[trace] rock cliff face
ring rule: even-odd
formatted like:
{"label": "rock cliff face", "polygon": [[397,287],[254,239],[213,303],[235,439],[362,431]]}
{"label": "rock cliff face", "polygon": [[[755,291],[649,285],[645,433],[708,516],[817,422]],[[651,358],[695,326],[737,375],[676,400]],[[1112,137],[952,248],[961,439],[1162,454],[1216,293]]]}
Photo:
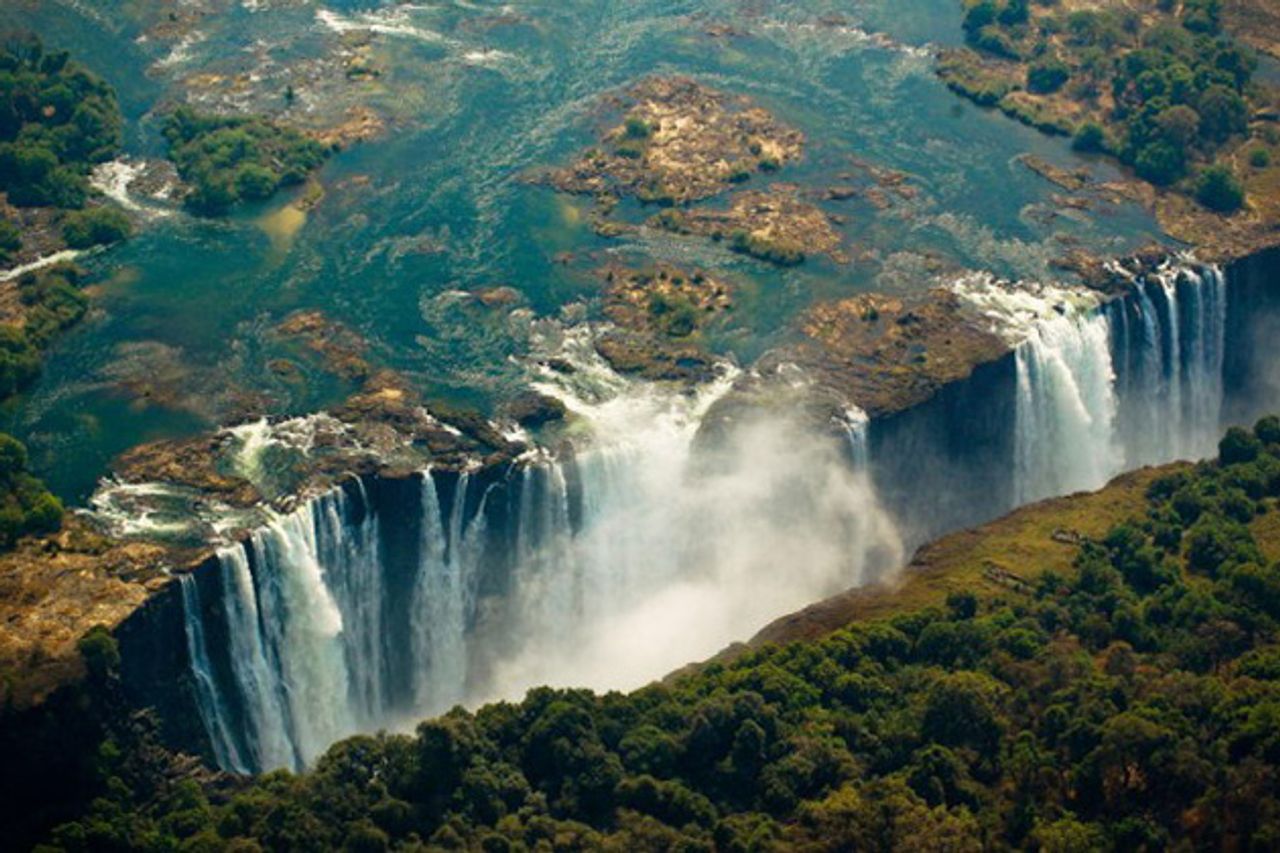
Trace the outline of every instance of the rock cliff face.
{"label": "rock cliff face", "polygon": [[[816,309],[805,318],[793,342],[768,355],[702,418],[700,441],[713,441],[716,432],[755,407],[781,407],[827,429],[866,467],[878,498],[910,545],[999,516],[1024,499],[1018,488],[1022,394],[1027,348],[1003,332],[978,300],[965,301],[950,289],[917,306],[867,298]],[[423,468],[435,469],[440,513],[461,493],[461,518],[484,518],[486,546],[474,568],[482,596],[501,598],[519,528],[533,508],[522,497],[534,484],[550,490],[550,470],[531,479],[517,459],[525,445],[508,440],[489,422],[457,413],[432,413],[392,376],[374,376],[346,405],[319,423],[250,424],[198,440],[139,449],[120,460],[122,502],[117,518],[147,519],[148,479],[183,494],[182,511],[206,512],[204,524],[237,537],[262,522],[261,500],[291,513],[300,499],[339,486],[352,503],[375,508],[383,516],[381,548],[388,571],[383,594],[402,603],[409,600],[409,567],[418,565],[422,538]],[[212,668],[227,667],[229,642],[216,626],[227,625],[219,559],[207,549],[158,544],[144,529],[120,529],[127,542],[102,537],[77,519],[59,544],[30,543],[0,562],[13,591],[3,653],[13,696],[34,702],[79,672],[73,641],[94,623],[112,626],[121,645],[124,692],[135,707],[155,707],[166,743],[212,758],[215,748],[202,725],[181,583],[164,570],[194,577]],[[1271,352],[1280,315],[1280,251],[1243,258],[1226,269],[1222,363],[1222,418],[1229,422],[1251,418],[1262,401],[1280,399]],[[1114,326],[1148,316],[1177,330],[1188,359],[1197,345],[1190,310],[1174,312],[1173,294],[1191,283],[1134,284],[1155,269],[1134,265],[1097,298]],[[569,482],[559,491],[570,526],[587,510]],[[642,306],[629,273],[618,296],[629,310]],[[1052,297],[1038,303],[1049,319],[1075,316]],[[1112,359],[1121,373],[1132,369],[1133,356],[1117,350]]]}

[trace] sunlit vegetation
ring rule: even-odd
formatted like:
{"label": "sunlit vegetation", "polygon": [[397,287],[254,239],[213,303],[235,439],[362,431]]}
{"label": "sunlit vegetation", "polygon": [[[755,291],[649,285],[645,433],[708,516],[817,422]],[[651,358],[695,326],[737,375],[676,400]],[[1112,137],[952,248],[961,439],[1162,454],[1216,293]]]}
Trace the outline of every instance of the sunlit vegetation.
{"label": "sunlit vegetation", "polygon": [[[1075,107],[1063,109],[1009,97],[1018,85],[1001,74],[968,67],[961,58],[951,57],[940,71],[949,84],[983,104],[998,105],[1012,115],[1053,132],[1074,132],[1077,150],[1110,152],[1154,185],[1169,186],[1188,180],[1185,189],[1215,211],[1230,212],[1244,204],[1244,193],[1231,191],[1219,173],[1200,178],[1200,166],[1211,164],[1226,147],[1248,135],[1253,93],[1251,82],[1257,63],[1252,53],[1221,31],[1219,0],[1193,0],[1179,4],[1163,3],[1158,24],[1129,9],[1045,9],[1032,13],[1025,0],[967,0],[965,15],[966,38],[975,50],[1026,69],[1021,85],[1030,94],[1060,98]],[[1073,126],[1064,116],[1081,111],[1089,117]]]}
{"label": "sunlit vegetation", "polygon": [[187,107],[181,107],[168,117],[164,131],[169,147],[170,156],[188,187],[186,203],[192,210],[206,214],[221,214],[239,202],[267,199],[283,187],[301,182],[327,159],[329,148],[293,129],[280,126],[260,117],[226,117],[199,114]]}
{"label": "sunlit vegetation", "polygon": [[1280,841],[1280,565],[1263,556],[1277,545],[1254,536],[1280,507],[1280,420],[1268,417],[1251,430],[1233,429],[1222,442],[1218,459],[1153,480],[1140,515],[1119,521],[1103,538],[1078,542],[1071,571],[1032,572],[1000,593],[952,593],[942,605],[910,608],[838,631],[822,640],[752,650],[733,661],[626,695],[538,688],[517,704],[502,703],[423,722],[414,734],[356,737],[336,745],[306,774],[276,773],[228,787],[139,775],[138,751],[109,740],[99,751],[104,793],[81,819],[58,828],[52,837],[62,849],[404,849],[839,850],[1038,848],[1048,850],[1273,849]]}
{"label": "sunlit vegetation", "polygon": [[48,492],[42,483],[29,473],[26,449],[19,441],[0,432],[0,548],[9,548],[23,535],[45,533],[57,530],[61,523],[63,508],[58,499]]}
{"label": "sunlit vegetation", "polygon": [[0,324],[0,401],[24,389],[40,374],[40,351],[48,346],[56,334],[72,326],[83,317],[87,309],[87,299],[80,290],[81,272],[75,267],[65,264],[26,273],[17,282],[22,314],[21,322]]}
{"label": "sunlit vegetation", "polygon": [[0,188],[16,206],[49,206],[73,209],[82,208],[89,193],[87,176],[93,165],[110,159],[118,153],[121,141],[121,117],[113,90],[106,83],[69,58],[67,51],[46,51],[36,37],[10,35],[0,45]]}
{"label": "sunlit vegetation", "polygon": [[64,218],[62,228],[63,239],[70,248],[84,249],[100,245],[108,245],[125,239],[132,233],[132,225],[129,219],[122,211],[107,207],[96,207],[84,210],[71,212]]}

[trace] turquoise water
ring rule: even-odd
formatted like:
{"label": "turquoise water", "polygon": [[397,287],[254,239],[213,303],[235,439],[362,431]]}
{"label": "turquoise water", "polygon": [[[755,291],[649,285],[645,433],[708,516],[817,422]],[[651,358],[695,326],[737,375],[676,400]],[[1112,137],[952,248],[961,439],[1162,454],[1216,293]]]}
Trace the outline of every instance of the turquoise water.
{"label": "turquoise water", "polygon": [[[86,262],[105,279],[93,318],[59,343],[37,388],[8,414],[11,428],[27,440],[40,470],[67,499],[82,500],[115,454],[141,440],[189,434],[252,412],[302,413],[338,400],[351,389],[312,370],[304,387],[275,378],[265,365],[290,350],[269,331],[290,310],[317,307],[369,338],[374,360],[405,371],[430,394],[488,407],[520,381],[510,358],[524,348],[524,324],[451,295],[454,291],[509,284],[536,316],[556,316],[565,305],[583,302],[596,311],[594,270],[609,261],[660,258],[717,270],[737,284],[741,299],[732,324],[712,335],[711,346],[746,363],[786,333],[788,321],[811,302],[873,289],[908,289],[935,284],[920,257],[945,270],[987,269],[1008,277],[1051,277],[1046,264],[1070,240],[1104,253],[1121,252],[1155,237],[1154,225],[1139,209],[1102,207],[1088,214],[1062,213],[1052,197],[1059,191],[1013,159],[1028,151],[1065,166],[1081,165],[1066,144],[959,100],[933,74],[933,50],[962,39],[954,0],[781,3],[546,0],[512,5],[461,2],[382,7],[366,3],[210,5],[187,56],[157,66],[173,45],[144,39],[147,3],[37,4],[30,10],[0,9],[0,24],[19,22],[70,49],[119,88],[130,125],[130,151],[153,156],[161,150],[150,108],[182,98],[192,74],[255,73],[262,82],[246,103],[270,102],[297,65],[336,47],[336,27],[375,27],[370,47],[384,73],[378,82],[333,84],[333,97],[368,104],[387,118],[387,134],[337,154],[319,175],[327,194],[292,238],[269,234],[261,222],[288,199],[213,223],[179,214],[155,221],[130,243]],[[809,137],[805,160],[775,178],[817,190],[838,183],[855,158],[907,173],[918,194],[881,214],[865,201],[818,202],[842,216],[851,266],[817,258],[786,272],[733,255],[706,241],[652,235],[611,240],[595,236],[588,223],[589,200],[565,197],[527,180],[534,170],[564,163],[617,117],[599,108],[600,96],[650,74],[687,73],[718,89],[749,95]],[[717,39],[704,33],[709,23],[725,23],[739,35]],[[1089,163],[1101,179],[1110,167]]]}

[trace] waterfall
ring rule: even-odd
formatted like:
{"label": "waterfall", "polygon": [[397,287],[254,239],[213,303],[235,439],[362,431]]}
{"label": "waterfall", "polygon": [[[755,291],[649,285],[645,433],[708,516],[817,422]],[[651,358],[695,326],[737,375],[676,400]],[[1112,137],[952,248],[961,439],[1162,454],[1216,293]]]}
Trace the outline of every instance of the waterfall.
{"label": "waterfall", "polygon": [[1114,390],[1115,375],[1110,354],[1110,323],[1103,312],[1080,314],[1069,311],[1037,324],[1015,354],[1017,384],[1015,486],[1015,499],[1019,505],[1056,494],[1092,488],[1106,482],[1117,467],[1119,457],[1112,438],[1117,405]]}
{"label": "waterfall", "polygon": [[244,773],[250,769],[241,756],[237,745],[231,733],[229,720],[210,660],[203,625],[203,617],[196,579],[191,574],[180,574],[178,578],[184,613],[184,630],[200,715],[205,722],[216,762],[220,766]]}
{"label": "waterfall", "polygon": [[1135,282],[1133,299],[1117,306],[1117,311],[1131,332],[1117,342],[1117,362],[1121,373],[1122,401],[1120,439],[1126,451],[1125,466],[1129,468],[1183,458],[1198,458],[1213,454],[1221,428],[1226,312],[1225,280],[1219,269],[1181,267],[1161,272],[1153,281],[1146,279]]}
{"label": "waterfall", "polygon": [[870,420],[865,411],[858,408],[848,408],[844,414],[844,425],[849,439],[850,455],[854,470],[866,472],[870,463],[869,434]]}
{"label": "waterfall", "polygon": [[[229,666],[235,684],[215,688],[215,693],[234,693],[236,713],[232,714],[229,701],[199,701],[201,715],[220,766],[238,770],[303,767],[339,738],[379,721],[386,703],[387,637],[381,618],[384,601],[376,519],[361,488],[358,502],[338,488],[276,518],[241,544],[219,550],[218,557],[224,601]],[[189,640],[193,669],[209,671],[196,640]],[[244,748],[221,735],[237,719]],[[188,633],[198,638],[205,633],[192,627]]]}
{"label": "waterfall", "polygon": [[410,615],[410,637],[414,670],[412,674],[415,710],[427,713],[440,713],[465,700],[468,675],[467,633],[473,618],[480,565],[487,530],[484,497],[469,524],[465,514],[471,479],[465,472],[458,476],[453,503],[446,525],[435,479],[429,470],[422,475],[418,561]]}
{"label": "waterfall", "polygon": [[1131,294],[1107,306],[1084,304],[1069,305],[1056,298],[1061,291],[1047,290],[1049,309],[1040,308],[1015,351],[1017,386],[1015,490],[1017,504],[1079,490],[1099,488],[1120,472],[1144,465],[1213,455],[1221,425],[1226,298],[1224,278],[1218,268],[1178,265],[1133,282]]}
{"label": "waterfall", "polygon": [[[399,727],[459,704],[513,698],[539,683],[627,690],[691,661],[705,658],[776,617],[902,565],[902,544],[873,487],[869,420],[853,406],[822,430],[774,408],[738,410],[718,419],[714,439],[694,443],[706,412],[730,389],[732,374],[698,388],[624,380],[583,345],[572,352],[574,371],[546,371],[534,387],[566,405],[568,433],[557,453],[537,449],[507,466],[458,472],[427,469],[408,488],[355,480],[272,517],[243,543],[219,550],[215,579],[222,606],[201,607],[201,589],[191,577],[180,578],[193,691],[215,761],[229,770],[306,767],[332,742],[356,732]],[[1027,287],[1016,290],[981,281],[961,293],[991,317],[1014,349],[1013,495],[1018,503],[1099,486],[1127,467],[1211,453],[1220,427],[1226,295],[1219,271],[1182,265],[1133,281],[1127,295],[1110,303],[1082,288]],[[244,469],[261,474],[260,424],[240,432]]]}
{"label": "waterfall", "polygon": [[[693,659],[704,658],[789,610],[870,579],[902,561],[895,529],[876,502],[866,469],[867,419],[852,409],[847,418],[849,444],[776,414],[737,421],[717,446],[694,453],[694,440],[707,408],[729,389],[729,377],[698,390],[628,382],[596,365],[608,387],[543,387],[561,398],[581,426],[578,436],[557,454],[537,452],[507,468],[470,472],[424,471],[409,490],[353,481],[273,518],[244,542],[219,551],[220,609],[191,607],[193,636],[226,636],[226,665],[212,667],[201,643],[188,643],[200,711],[216,762],[231,770],[307,767],[330,743],[356,732],[402,727],[458,704],[516,697],[543,683],[621,689],[639,686]],[[212,617],[226,620],[215,632],[200,622]],[[587,371],[577,371],[571,381],[585,384]]]}

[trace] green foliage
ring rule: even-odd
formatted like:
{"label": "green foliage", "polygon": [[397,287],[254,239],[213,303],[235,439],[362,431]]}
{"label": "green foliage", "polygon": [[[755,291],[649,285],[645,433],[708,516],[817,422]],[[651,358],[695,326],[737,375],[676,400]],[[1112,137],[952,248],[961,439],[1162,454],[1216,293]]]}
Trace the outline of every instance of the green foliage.
{"label": "green foliage", "polygon": [[0,548],[9,549],[24,535],[50,533],[60,528],[63,511],[61,503],[27,470],[28,460],[25,446],[7,434],[0,433]]}
{"label": "green foliage", "polygon": [[0,400],[9,397],[25,387],[39,374],[40,367],[39,353],[22,329],[11,325],[0,324]]}
{"label": "green foliage", "polygon": [[65,51],[47,52],[36,37],[12,35],[4,40],[0,54],[0,189],[6,192],[11,203],[20,206],[82,207],[88,194],[87,174],[94,164],[113,158],[120,148],[122,122],[115,94],[107,84],[70,59]]}
{"label": "green foliage", "polygon": [[0,219],[0,263],[7,262],[21,247],[22,243],[20,230],[18,226],[6,219]]}
{"label": "green foliage", "polygon": [[1196,198],[1204,206],[1217,212],[1226,213],[1234,212],[1244,205],[1244,189],[1229,167],[1222,164],[1210,166],[1201,172],[1196,185]]}
{"label": "green foliage", "polygon": [[1272,159],[1269,149],[1259,147],[1251,150],[1249,154],[1249,162],[1252,167],[1256,169],[1266,169],[1271,165]]}
{"label": "green foliage", "polygon": [[1033,63],[1029,68],[1027,76],[1027,87],[1029,91],[1036,93],[1052,93],[1058,91],[1069,80],[1071,75],[1070,68],[1063,62],[1055,58],[1046,58]]}
{"label": "green foliage", "polygon": [[626,119],[624,133],[628,139],[637,140],[644,140],[649,138],[652,134],[652,129],[648,123],[639,117],[631,116]]}
{"label": "green foliage", "polygon": [[1221,27],[1221,15],[1220,0],[1184,0],[1182,15],[1182,23],[1189,30],[1200,33],[1213,34],[1218,33]]}
{"label": "green foliage", "polygon": [[23,274],[16,282],[25,317],[23,325],[0,324],[0,401],[24,389],[40,374],[40,350],[47,346],[57,332],[67,329],[81,319],[87,310],[87,300],[80,291],[81,271],[74,266],[62,264]]}
{"label": "green foliage", "polygon": [[165,122],[164,134],[169,144],[169,154],[184,181],[189,185],[185,203],[194,211],[210,215],[222,214],[239,202],[266,199],[284,186],[300,183],[327,158],[330,150],[296,130],[282,127],[260,117],[239,118],[204,115],[184,106],[174,111]]}
{"label": "green foliage", "polygon": [[[1181,182],[1195,164],[1212,162],[1226,142],[1248,130],[1252,78],[1258,62],[1251,52],[1220,32],[1220,0],[1191,0],[1181,5],[1181,18],[1166,17],[1151,24],[1127,10],[1082,10],[1046,15],[1031,22],[995,0],[966,1],[965,28],[968,41],[974,48],[1005,58],[1037,57],[1027,65],[1026,90],[1041,94],[1058,93],[1098,110],[1103,88],[1109,90],[1113,105],[1106,114],[1095,112],[1107,126],[1089,120],[1076,129],[1075,148],[1082,151],[1109,151],[1134,168],[1140,177],[1162,187]],[[1239,207],[1229,186],[1215,178],[1208,207],[1225,212]],[[999,102],[981,87],[955,84],[954,62],[941,70],[951,85],[984,104]],[[1014,117],[1053,133],[1060,130],[1053,121],[1029,121],[1024,104],[1011,102],[1000,106]],[[1163,11],[1171,14],[1177,4],[1169,4]]]}
{"label": "green foliage", "polygon": [[64,240],[70,248],[84,249],[100,245],[108,245],[125,239],[132,233],[132,223],[122,211],[109,207],[94,207],[88,209],[69,212],[63,221],[62,230]]}
{"label": "green foliage", "polygon": [[18,279],[19,298],[24,307],[25,319],[23,334],[34,348],[42,349],[48,346],[56,334],[70,328],[82,319],[88,309],[88,301],[81,291],[82,271],[75,266],[63,264],[27,273]]}
{"label": "green foliage", "polygon": [[104,677],[118,669],[121,660],[118,643],[105,626],[98,625],[92,628],[77,641],[77,648],[91,675],[98,678]]}
{"label": "green foliage", "polygon": [[804,262],[806,256],[799,248],[774,242],[746,231],[735,231],[731,238],[730,247],[732,251],[782,266],[795,266]]}
{"label": "green foliage", "polygon": [[673,337],[685,337],[698,330],[700,322],[699,311],[690,299],[678,294],[666,294],[656,291],[649,299],[649,313],[659,328],[666,334]]}
{"label": "green foliage", "polygon": [[1083,152],[1099,152],[1105,150],[1107,143],[1105,129],[1095,122],[1085,122],[1078,129],[1073,139],[1072,145],[1075,150]]}

